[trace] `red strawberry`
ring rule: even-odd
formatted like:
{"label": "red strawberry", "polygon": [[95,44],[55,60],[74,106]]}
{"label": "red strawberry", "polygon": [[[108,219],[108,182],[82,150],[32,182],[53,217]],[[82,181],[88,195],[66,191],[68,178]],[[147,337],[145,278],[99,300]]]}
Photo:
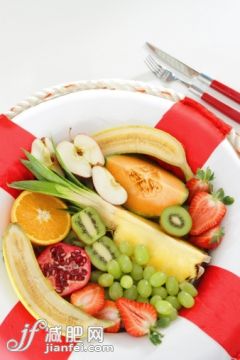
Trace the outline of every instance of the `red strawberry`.
{"label": "red strawberry", "polygon": [[151,341],[155,344],[160,344],[162,335],[156,330],[157,313],[155,309],[152,304],[146,303],[142,303],[131,300],[124,298],[120,298],[115,302],[118,308],[125,328],[128,333],[133,336],[138,337],[148,334]]}
{"label": "red strawberry", "polygon": [[110,300],[105,300],[104,306],[95,316],[100,319],[109,320],[113,321],[115,323],[114,325],[110,327],[105,329],[104,331],[108,333],[117,333],[119,330],[121,321],[119,311],[115,303],[116,302],[114,302]]}
{"label": "red strawberry", "polygon": [[224,195],[223,189],[219,189],[216,193],[210,194],[206,192],[200,192],[195,195],[190,203],[189,212],[192,218],[192,228],[190,234],[195,236],[203,233],[219,224],[223,218],[226,212],[226,206],[224,205],[229,205],[233,203],[233,198]]}
{"label": "red strawberry", "polygon": [[205,249],[214,249],[221,243],[224,233],[223,228],[218,225],[211,229],[203,233],[198,236],[191,236],[189,239],[190,242],[199,247]]}
{"label": "red strawberry", "polygon": [[202,192],[202,191],[210,193],[212,190],[212,186],[211,182],[214,178],[214,173],[209,169],[211,168],[207,168],[206,171],[202,170],[203,169],[198,169],[196,175],[186,183],[187,189],[188,187],[189,193],[188,202],[190,202],[195,194],[198,192]]}
{"label": "red strawberry", "polygon": [[95,314],[103,308],[104,304],[104,289],[98,285],[96,284],[88,284],[83,288],[79,290],[72,293],[70,299],[71,303],[76,306],[87,312],[88,314],[93,315]]}

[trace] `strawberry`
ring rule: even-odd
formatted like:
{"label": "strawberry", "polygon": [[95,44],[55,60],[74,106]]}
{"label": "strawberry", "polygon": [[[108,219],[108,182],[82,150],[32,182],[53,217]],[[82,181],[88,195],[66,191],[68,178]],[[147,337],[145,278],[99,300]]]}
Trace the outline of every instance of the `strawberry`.
{"label": "strawberry", "polygon": [[95,315],[97,318],[106,320],[110,320],[114,322],[114,325],[105,329],[104,331],[108,333],[117,333],[119,330],[121,321],[119,311],[115,303],[116,302],[114,302],[110,300],[105,300],[104,305],[104,307],[96,314]]}
{"label": "strawberry", "polygon": [[189,239],[189,241],[200,248],[205,249],[214,249],[221,243],[224,233],[223,228],[218,225],[213,228],[197,236],[191,236]]}
{"label": "strawberry", "polygon": [[90,283],[83,288],[79,290],[72,293],[70,298],[70,302],[74,305],[81,308],[83,310],[87,312],[88,314],[93,315],[95,314],[103,308],[104,304],[104,289],[98,285],[96,284],[92,284]]}
{"label": "strawberry", "polygon": [[186,183],[187,189],[188,187],[189,193],[188,202],[190,202],[195,194],[198,192],[202,192],[202,191],[210,193],[212,190],[212,186],[211,181],[215,180],[214,179],[214,173],[209,169],[211,168],[207,168],[206,171],[202,170],[203,169],[198,169],[196,175]]}
{"label": "strawberry", "polygon": [[118,308],[125,328],[128,333],[133,336],[138,337],[148,334],[150,339],[155,345],[161,343],[161,339],[162,335],[157,331],[157,313],[155,309],[152,304],[146,303],[142,303],[131,300],[124,298],[120,298],[115,302]]}
{"label": "strawberry", "polygon": [[216,193],[210,194],[206,192],[198,192],[193,198],[190,204],[189,211],[192,218],[192,228],[190,234],[195,236],[199,235],[216,226],[220,223],[224,216],[226,212],[226,205],[232,204],[234,200],[230,197],[225,195],[223,189],[219,189]]}

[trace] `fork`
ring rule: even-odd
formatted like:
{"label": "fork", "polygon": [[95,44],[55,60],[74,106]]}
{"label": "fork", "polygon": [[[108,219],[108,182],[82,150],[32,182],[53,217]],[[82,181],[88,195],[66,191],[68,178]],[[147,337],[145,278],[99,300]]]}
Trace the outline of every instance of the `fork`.
{"label": "fork", "polygon": [[165,82],[170,82],[177,81],[181,83],[187,87],[192,93],[221,112],[237,122],[240,123],[240,112],[226,104],[209,94],[205,92],[196,86],[176,76],[174,73],[163,66],[151,55],[148,55],[145,59],[145,63],[150,70],[156,77]]}

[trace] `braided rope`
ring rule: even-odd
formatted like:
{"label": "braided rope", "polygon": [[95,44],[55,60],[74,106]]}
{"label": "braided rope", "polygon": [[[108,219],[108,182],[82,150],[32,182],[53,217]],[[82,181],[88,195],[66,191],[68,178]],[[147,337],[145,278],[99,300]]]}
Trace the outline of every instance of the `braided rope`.
{"label": "braided rope", "polygon": [[[98,80],[80,81],[74,82],[67,84],[58,85],[51,88],[47,88],[41,91],[36,93],[25,100],[20,102],[4,114],[9,118],[12,119],[24,111],[39,104],[61,96],[80,91],[93,90],[99,89],[116,90],[120,90],[134,92],[140,92],[170,100],[174,102],[179,101],[185,97],[181,94],[176,92],[172,89],[166,88],[159,86],[155,87],[144,82],[140,82],[131,80],[116,80],[113,79],[109,80]],[[236,133],[234,129],[232,129],[228,137],[229,142],[230,142],[238,154],[240,156],[240,134]]]}

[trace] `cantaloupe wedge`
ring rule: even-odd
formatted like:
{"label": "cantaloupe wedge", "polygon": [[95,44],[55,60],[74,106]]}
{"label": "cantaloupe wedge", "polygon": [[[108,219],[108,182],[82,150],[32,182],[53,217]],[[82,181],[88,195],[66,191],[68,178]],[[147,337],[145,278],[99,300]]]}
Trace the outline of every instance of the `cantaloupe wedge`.
{"label": "cantaloupe wedge", "polygon": [[172,205],[180,205],[187,199],[188,191],[184,183],[168,172],[149,160],[141,159],[137,157],[124,155],[115,155],[107,157],[106,167],[112,174],[117,181],[124,187],[128,194],[128,198],[125,206],[132,211],[146,217],[152,217],[159,216],[163,210],[165,208]]}

